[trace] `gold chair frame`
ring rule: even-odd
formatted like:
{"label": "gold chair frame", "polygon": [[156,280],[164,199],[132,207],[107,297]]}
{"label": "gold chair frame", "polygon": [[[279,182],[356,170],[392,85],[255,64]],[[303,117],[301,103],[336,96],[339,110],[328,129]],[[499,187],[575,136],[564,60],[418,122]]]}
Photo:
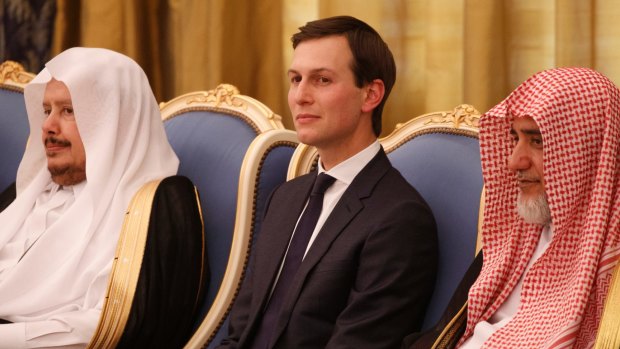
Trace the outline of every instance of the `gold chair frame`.
{"label": "gold chair frame", "polygon": [[261,102],[249,96],[241,95],[237,87],[230,84],[221,84],[212,90],[191,92],[177,97],[167,102],[160,103],[160,109],[162,113],[162,119],[165,121],[183,113],[195,110],[221,112],[238,117],[251,125],[257,134],[275,129],[284,129],[280,116],[274,112]]}

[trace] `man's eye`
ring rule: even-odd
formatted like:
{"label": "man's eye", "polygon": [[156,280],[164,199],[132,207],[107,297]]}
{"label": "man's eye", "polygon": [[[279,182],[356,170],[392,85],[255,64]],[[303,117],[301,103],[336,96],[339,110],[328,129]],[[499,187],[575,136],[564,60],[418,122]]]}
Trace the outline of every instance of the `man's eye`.
{"label": "man's eye", "polygon": [[293,76],[293,78],[292,76],[290,80],[291,82],[292,83],[299,83],[301,81],[301,77],[299,76]]}
{"label": "man's eye", "polygon": [[44,109],[43,111],[44,115],[49,116],[51,112],[51,109]]}
{"label": "man's eye", "polygon": [[322,76],[318,78],[318,82],[322,84],[326,84],[330,82],[331,81],[327,78]]}
{"label": "man's eye", "polygon": [[75,120],[75,118],[74,111],[72,107],[64,107],[62,110],[62,116],[67,120]]}

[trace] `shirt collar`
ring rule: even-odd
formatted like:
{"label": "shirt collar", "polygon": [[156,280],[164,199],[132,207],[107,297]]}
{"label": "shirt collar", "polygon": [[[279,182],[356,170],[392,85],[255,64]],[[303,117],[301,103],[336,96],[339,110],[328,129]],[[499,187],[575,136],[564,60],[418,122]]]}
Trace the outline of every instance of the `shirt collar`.
{"label": "shirt collar", "polygon": [[47,191],[51,195],[55,194],[59,190],[66,190],[71,191],[73,192],[75,197],[77,197],[83,189],[85,186],[87,181],[85,180],[77,184],[68,186],[61,186],[58,184],[52,181],[48,184],[44,191]]}
{"label": "shirt collar", "polygon": [[84,188],[88,182],[85,180],[81,182],[72,186],[71,186],[73,190],[75,198],[76,197],[78,197],[81,192]]}
{"label": "shirt collar", "polygon": [[353,156],[338,164],[328,171],[325,171],[319,157],[318,166],[318,172],[319,174],[324,172],[340,181],[349,185],[357,175],[374,157],[379,151],[381,147],[379,141],[376,140],[364,149]]}

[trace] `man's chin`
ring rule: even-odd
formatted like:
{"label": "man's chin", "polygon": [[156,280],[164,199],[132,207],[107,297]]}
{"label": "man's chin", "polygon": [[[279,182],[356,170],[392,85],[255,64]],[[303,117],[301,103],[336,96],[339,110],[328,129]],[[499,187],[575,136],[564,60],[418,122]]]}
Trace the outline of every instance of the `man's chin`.
{"label": "man's chin", "polygon": [[60,185],[66,186],[78,184],[86,180],[86,175],[84,170],[67,167],[57,167],[49,166],[48,169],[51,175],[53,182]]}
{"label": "man's chin", "polygon": [[551,215],[547,199],[546,194],[528,195],[520,193],[518,198],[517,207],[518,214],[523,218],[525,222],[529,223],[545,225],[551,223]]}
{"label": "man's chin", "polygon": [[305,130],[299,131],[298,129],[297,134],[298,138],[300,142],[308,145],[315,146],[316,146],[317,142],[319,138],[318,135],[313,132],[309,132]]}

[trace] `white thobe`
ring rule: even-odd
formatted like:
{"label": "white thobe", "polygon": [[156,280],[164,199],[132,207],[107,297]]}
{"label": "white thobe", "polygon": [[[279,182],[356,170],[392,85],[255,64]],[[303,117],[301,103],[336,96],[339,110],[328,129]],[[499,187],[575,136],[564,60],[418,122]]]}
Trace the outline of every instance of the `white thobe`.
{"label": "white thobe", "polygon": [[[37,199],[30,214],[19,230],[0,251],[0,284],[6,275],[10,274],[22,258],[39,239],[74,202],[76,197],[84,187],[85,182],[76,185],[62,187],[52,182]],[[81,346],[70,346],[58,347],[53,344],[65,342],[73,329],[70,324],[52,320],[47,321],[21,322],[0,325],[0,349],[37,348],[52,346],[60,348],[83,347]],[[0,314],[0,318],[7,317],[20,314]],[[68,289],[72,286],[67,284]]]}

